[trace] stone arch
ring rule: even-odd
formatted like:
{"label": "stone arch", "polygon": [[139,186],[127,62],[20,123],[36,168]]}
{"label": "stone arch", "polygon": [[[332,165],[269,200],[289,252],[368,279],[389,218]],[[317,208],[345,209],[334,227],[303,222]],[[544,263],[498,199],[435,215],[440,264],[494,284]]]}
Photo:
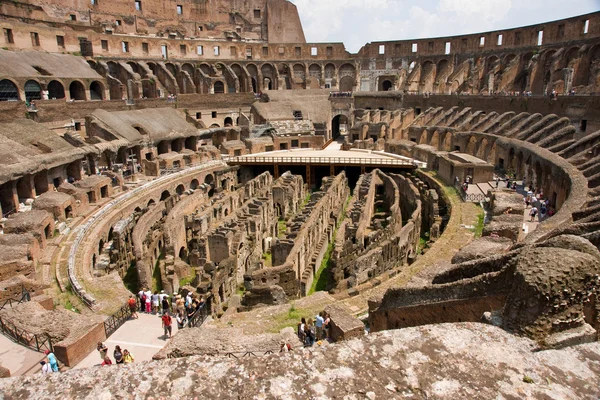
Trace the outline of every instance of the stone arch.
{"label": "stone arch", "polygon": [[317,89],[321,87],[322,86],[324,86],[322,80],[322,70],[321,66],[315,63],[314,63],[309,66],[309,75],[311,78],[311,88],[315,88]]}
{"label": "stone arch", "polygon": [[199,181],[197,179],[193,179],[190,183],[190,187],[192,190],[196,190],[199,186]]}
{"label": "stone arch", "polygon": [[86,100],[86,95],[84,85],[79,81],[75,80],[74,79],[69,86],[69,92],[71,101],[72,100]]}
{"label": "stone arch", "polygon": [[215,81],[213,86],[214,92],[215,94],[224,93],[225,93],[225,86],[224,82],[220,81]]}
{"label": "stone arch", "polygon": [[24,87],[25,95],[27,101],[38,100],[42,98],[41,93],[41,85],[35,80],[29,80],[25,83]]}
{"label": "stone arch", "polygon": [[381,91],[389,91],[393,88],[393,84],[391,80],[387,79],[381,82]]}
{"label": "stone arch", "polygon": [[439,149],[440,145],[440,135],[437,129],[432,133],[429,145],[437,149]]}
{"label": "stone arch", "polygon": [[2,79],[0,82],[0,101],[16,101],[20,100],[19,92],[16,84],[12,80],[6,79]]}
{"label": "stone arch", "polygon": [[181,196],[185,191],[185,186],[183,184],[179,184],[176,188],[176,193]]}
{"label": "stone arch", "polygon": [[505,68],[514,60],[518,57],[516,55],[511,53],[504,56],[502,60],[502,66]]}
{"label": "stone arch", "polygon": [[476,153],[476,149],[477,141],[478,141],[475,135],[471,135],[468,140],[466,148],[464,151],[464,153],[469,154],[474,156]]}
{"label": "stone arch", "polygon": [[349,76],[345,76],[340,79],[339,88],[339,90],[343,92],[352,92],[354,88],[355,79]]}
{"label": "stone arch", "polygon": [[183,63],[181,66],[181,70],[187,72],[193,80],[195,74],[195,70],[192,64],[188,63]]}
{"label": "stone arch", "polygon": [[231,117],[226,117],[224,120],[224,125],[225,127],[229,127],[233,126],[233,121]]}
{"label": "stone arch", "polygon": [[98,81],[93,81],[90,85],[90,99],[93,100],[103,100],[104,98],[104,86]]}
{"label": "stone arch", "polygon": [[334,64],[332,63],[327,63],[325,66],[325,75],[324,77],[327,83],[333,84],[332,80],[333,81],[335,77],[336,68]]}
{"label": "stone arch", "polygon": [[452,151],[452,147],[453,137],[452,132],[449,131],[445,133],[443,140],[441,144],[440,150],[445,151]]}
{"label": "stone arch", "polygon": [[420,134],[418,141],[418,144],[427,144],[428,134],[427,130],[425,129],[424,128]]}
{"label": "stone arch", "polygon": [[220,72],[221,70],[222,78],[225,82],[225,93],[235,93],[236,89],[236,83],[235,85],[236,77],[232,74],[231,69],[227,68],[226,64],[220,63],[216,63],[215,66]]}
{"label": "stone arch", "polygon": [[214,176],[211,174],[207,174],[204,179],[204,183],[209,185],[213,185],[214,183]]}
{"label": "stone arch", "polygon": [[64,87],[62,83],[56,80],[53,80],[48,83],[47,89],[48,87],[48,95],[49,99],[64,99],[65,97],[65,92]]}
{"label": "stone arch", "polygon": [[348,128],[347,126],[349,122],[348,116],[341,114],[335,116],[332,120],[332,139],[336,139],[341,136],[341,131],[342,125],[346,125],[346,132],[348,132]]}
{"label": "stone arch", "polygon": [[155,205],[155,201],[152,199],[150,199],[147,204],[147,208],[151,208],[150,207]]}
{"label": "stone arch", "polygon": [[303,64],[297,63],[292,66],[293,72],[293,83],[292,87],[296,89],[302,89],[306,88],[306,76],[305,67]]}
{"label": "stone arch", "polygon": [[230,66],[230,67],[233,72],[237,78],[239,83],[239,91],[242,92],[248,92],[252,89],[248,86],[251,86],[248,77],[246,73],[243,69],[240,64],[236,63],[235,63]]}
{"label": "stone arch", "polygon": [[263,90],[278,90],[277,84],[276,75],[275,69],[273,65],[269,63],[266,63],[261,66],[261,70],[263,77]]}
{"label": "stone arch", "polygon": [[174,78],[177,74],[177,70],[176,66],[172,63],[165,63],[165,65],[166,69],[173,75]]}
{"label": "stone arch", "polygon": [[163,201],[167,199],[171,196],[170,192],[168,190],[164,190],[161,194],[160,201]]}
{"label": "stone arch", "polygon": [[433,92],[433,85],[435,77],[435,72],[436,66],[431,60],[427,60],[422,63],[421,68],[421,75],[419,83],[420,91],[423,92]]}
{"label": "stone arch", "polygon": [[257,66],[254,64],[249,64],[245,66],[247,71],[250,76],[250,78],[251,88],[254,93],[258,93],[260,88],[258,84],[259,80],[259,75]]}
{"label": "stone arch", "polygon": [[487,162],[487,154],[486,154],[488,146],[488,140],[487,138],[483,138],[478,144],[476,152],[474,155],[478,158],[482,160],[486,160]]}

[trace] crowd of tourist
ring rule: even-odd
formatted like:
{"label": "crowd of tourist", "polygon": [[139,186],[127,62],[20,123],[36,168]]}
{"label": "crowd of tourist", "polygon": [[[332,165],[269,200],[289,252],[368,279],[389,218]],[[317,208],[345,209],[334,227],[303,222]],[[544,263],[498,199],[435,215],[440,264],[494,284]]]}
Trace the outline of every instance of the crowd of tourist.
{"label": "crowd of tourist", "polygon": [[331,330],[331,318],[326,312],[322,311],[313,318],[308,318],[308,320],[303,317],[297,326],[297,334],[299,339],[301,340],[305,347],[313,346],[315,342],[317,342],[330,339],[331,335],[330,328]]}
{"label": "crowd of tourist", "polygon": [[101,366],[116,364],[126,364],[134,362],[135,360],[134,356],[126,349],[121,349],[120,345],[116,345],[113,352],[114,364],[108,353],[108,348],[103,342],[98,342],[97,346],[97,350],[99,354],[102,361]]}

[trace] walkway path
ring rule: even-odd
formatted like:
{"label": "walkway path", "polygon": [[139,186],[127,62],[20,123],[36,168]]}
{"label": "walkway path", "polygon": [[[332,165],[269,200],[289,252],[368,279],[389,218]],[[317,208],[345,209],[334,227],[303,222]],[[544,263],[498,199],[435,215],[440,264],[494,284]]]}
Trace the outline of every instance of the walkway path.
{"label": "walkway path", "polygon": [[33,350],[20,344],[13,342],[4,335],[0,334],[0,365],[9,369],[11,376],[17,376],[35,373],[41,371],[41,367],[38,363],[45,358],[44,354]]}
{"label": "walkway path", "polygon": [[[129,320],[107,339],[105,343],[109,350],[108,354],[114,363],[113,351],[116,345],[120,345],[122,350],[127,349],[134,357],[136,362],[151,360],[153,355],[155,354],[166,345],[169,339],[163,336],[163,330],[160,316],[149,314],[139,314],[139,319]],[[73,369],[79,369],[101,365],[101,360],[98,352],[94,350]],[[177,323],[173,317],[173,337],[177,331]]]}

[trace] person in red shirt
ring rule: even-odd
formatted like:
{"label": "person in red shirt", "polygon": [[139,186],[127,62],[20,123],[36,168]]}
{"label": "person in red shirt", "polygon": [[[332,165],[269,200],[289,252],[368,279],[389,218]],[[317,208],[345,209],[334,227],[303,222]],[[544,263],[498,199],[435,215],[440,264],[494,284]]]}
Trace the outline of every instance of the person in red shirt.
{"label": "person in red shirt", "polygon": [[102,366],[108,365],[112,365],[112,363],[111,359],[107,356],[105,356],[103,361],[101,365]]}
{"label": "person in red shirt", "polygon": [[135,318],[135,319],[139,318],[138,314],[137,313],[137,302],[134,296],[135,295],[131,295],[128,301],[128,304],[130,308],[131,314],[131,318]]}
{"label": "person in red shirt", "polygon": [[170,337],[171,339],[172,331],[172,319],[168,312],[162,315],[162,323],[164,331],[164,336],[166,337],[168,332],[169,339]]}

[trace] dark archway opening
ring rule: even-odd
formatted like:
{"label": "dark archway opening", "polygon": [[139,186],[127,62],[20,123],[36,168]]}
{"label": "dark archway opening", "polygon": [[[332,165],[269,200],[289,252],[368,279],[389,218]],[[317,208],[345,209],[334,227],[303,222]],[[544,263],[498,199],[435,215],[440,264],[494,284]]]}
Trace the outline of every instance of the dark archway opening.
{"label": "dark archway opening", "polygon": [[85,89],[82,83],[77,81],[73,81],[70,85],[69,88],[70,98],[73,100],[86,100]]}
{"label": "dark archway opening", "polygon": [[334,140],[338,138],[343,134],[347,133],[347,129],[348,119],[345,115],[338,115],[332,119],[332,139],[335,139]]}
{"label": "dark archway opening", "polygon": [[383,91],[387,91],[391,90],[392,86],[393,86],[391,81],[387,80],[386,80],[382,83],[382,87]]}
{"label": "dark archway opening", "polygon": [[26,100],[28,101],[37,100],[41,99],[41,87],[39,83],[33,80],[30,80],[26,82],[24,87],[25,91]]}
{"label": "dark archway opening", "polygon": [[103,100],[104,96],[103,97],[104,90],[102,84],[96,81],[95,81],[91,83],[90,88],[90,96],[91,100]]}
{"label": "dark archway opening", "polygon": [[231,117],[226,117],[224,120],[224,125],[225,127],[232,126],[233,126],[233,121]]}
{"label": "dark archway opening", "polygon": [[0,101],[19,101],[19,95],[17,87],[12,81],[5,79],[0,81]]}
{"label": "dark archway opening", "polygon": [[216,94],[221,93],[225,93],[224,83],[219,81],[216,81],[214,85],[214,93]]}
{"label": "dark archway opening", "polygon": [[48,89],[48,95],[49,99],[61,99],[65,98],[65,93],[63,85],[59,82],[55,80],[54,80],[49,83],[47,87]]}
{"label": "dark archway opening", "polygon": [[165,190],[166,191],[163,191],[161,195],[160,200],[163,201],[170,197],[171,196],[169,191]]}

